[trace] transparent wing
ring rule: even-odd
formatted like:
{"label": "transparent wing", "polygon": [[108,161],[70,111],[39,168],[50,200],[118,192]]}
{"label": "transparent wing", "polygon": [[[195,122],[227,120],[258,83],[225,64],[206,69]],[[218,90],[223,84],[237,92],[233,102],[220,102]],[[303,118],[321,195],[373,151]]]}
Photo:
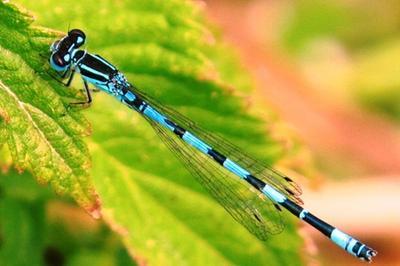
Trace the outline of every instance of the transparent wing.
{"label": "transparent wing", "polygon": [[163,141],[174,154],[185,166],[197,180],[235,219],[261,240],[265,240],[269,234],[276,234],[281,232],[284,227],[280,212],[273,203],[262,194],[250,187],[247,183],[216,163],[216,162],[186,143],[172,132],[146,117],[145,117]]}
{"label": "transparent wing", "polygon": [[300,205],[304,204],[300,197],[302,193],[301,188],[290,178],[286,176],[269,166],[264,164],[245,153],[236,146],[218,135],[210,133],[198,127],[195,123],[178,112],[159,103],[149,96],[134,87],[131,89],[161,113],[169,118],[173,122],[194,134],[216,150],[236,163],[261,180],[270,185],[290,199]]}

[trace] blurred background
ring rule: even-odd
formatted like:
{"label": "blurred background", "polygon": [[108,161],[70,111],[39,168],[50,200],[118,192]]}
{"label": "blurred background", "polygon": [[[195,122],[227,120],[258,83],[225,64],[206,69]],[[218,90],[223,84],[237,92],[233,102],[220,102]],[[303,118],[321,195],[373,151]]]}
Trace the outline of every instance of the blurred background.
{"label": "blurred background", "polygon": [[[322,178],[312,179],[308,185],[303,185],[305,189],[304,198],[306,207],[331,223],[362,240],[380,252],[373,265],[400,265],[400,254],[398,250],[400,243],[400,41],[400,2],[395,0],[382,1],[364,0],[301,0],[297,1],[275,0],[208,0],[205,8],[208,15],[217,26],[224,40],[233,44],[242,60],[251,73],[257,89],[251,100],[272,106],[293,128],[310,149]],[[343,256],[342,251],[336,248],[317,232],[305,225],[302,232],[306,239],[308,253],[315,254],[322,265],[364,265],[349,256]]]}

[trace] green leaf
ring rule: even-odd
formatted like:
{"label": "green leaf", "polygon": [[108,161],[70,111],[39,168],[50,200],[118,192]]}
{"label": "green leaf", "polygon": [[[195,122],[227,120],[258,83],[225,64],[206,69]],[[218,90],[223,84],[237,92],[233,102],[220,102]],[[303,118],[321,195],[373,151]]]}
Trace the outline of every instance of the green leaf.
{"label": "green leaf", "polygon": [[[120,234],[131,255],[139,262],[146,262],[150,265],[202,265],[206,264],[241,265],[301,265],[299,253],[300,241],[292,221],[285,232],[265,242],[259,241],[231,218],[194,180],[183,167],[169,152],[142,118],[106,94],[95,94],[94,105],[86,113],[92,123],[93,135],[87,140],[93,160],[92,173],[96,189],[101,199],[103,216],[110,227]],[[88,36],[88,51],[100,54],[114,63],[126,74],[129,80],[161,102],[172,106],[207,128],[228,138],[271,164],[282,158],[286,153],[277,141],[265,133],[270,129],[277,123],[270,118],[267,127],[261,119],[250,115],[244,106],[243,99],[234,95],[242,93],[235,88],[238,84],[247,91],[250,87],[238,71],[239,67],[233,67],[237,62],[223,53],[224,49],[207,28],[200,9],[192,2],[176,0],[168,1],[158,0],[127,1],[123,2],[90,0],[85,2],[67,1],[58,2],[38,1],[19,1],[38,13],[38,23],[64,31],[68,28],[82,28]],[[234,73],[235,77],[233,81],[226,79]],[[75,88],[80,89],[81,83],[75,82]]]}
{"label": "green leaf", "polygon": [[89,178],[90,159],[88,151],[81,138],[88,130],[87,124],[81,115],[67,115],[63,102],[57,90],[61,87],[46,74],[47,60],[39,54],[48,50],[48,45],[56,35],[47,30],[31,27],[32,18],[28,15],[20,12],[17,8],[10,4],[0,3],[0,89],[1,143],[6,142],[11,153],[15,166],[21,170],[28,168],[41,183],[50,183],[58,193],[67,193],[73,196],[80,205],[95,215],[99,207],[92,183]]}

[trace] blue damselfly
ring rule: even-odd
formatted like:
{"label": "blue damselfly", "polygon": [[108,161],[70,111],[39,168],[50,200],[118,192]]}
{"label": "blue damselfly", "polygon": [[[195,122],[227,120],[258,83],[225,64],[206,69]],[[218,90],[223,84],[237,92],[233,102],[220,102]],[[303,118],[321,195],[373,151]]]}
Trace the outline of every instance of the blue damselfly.
{"label": "blue damselfly", "polygon": [[75,73],[79,73],[82,77],[87,97],[86,101],[71,104],[80,105],[88,105],[92,101],[88,84],[92,84],[97,88],[115,97],[125,105],[141,114],[151,125],[162,140],[204,187],[235,219],[261,240],[265,240],[268,235],[279,233],[284,229],[281,219],[281,207],[285,208],[291,213],[312,226],[328,237],[337,245],[351,254],[363,260],[369,261],[378,253],[357,240],[325,222],[304,209],[300,197],[301,191],[298,185],[288,177],[252,158],[232,144],[222,138],[203,130],[194,123],[176,111],[160,104],[128,82],[123,74],[113,65],[100,56],[79,49],[85,42],[86,36],[80,29],[73,29],[64,37],[51,45],[50,66],[59,73],[62,79],[67,79],[66,86],[70,85]]}

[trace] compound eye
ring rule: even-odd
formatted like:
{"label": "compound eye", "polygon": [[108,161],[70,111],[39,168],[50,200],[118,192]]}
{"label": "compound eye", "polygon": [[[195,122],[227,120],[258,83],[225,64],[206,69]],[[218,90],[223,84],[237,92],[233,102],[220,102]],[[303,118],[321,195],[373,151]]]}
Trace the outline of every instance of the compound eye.
{"label": "compound eye", "polygon": [[69,30],[68,35],[75,44],[76,48],[78,48],[84,44],[86,39],[86,35],[85,34],[82,30],[78,29],[74,29],[70,31]]}
{"label": "compound eye", "polygon": [[50,64],[53,69],[60,72],[66,70],[69,65],[69,61],[70,59],[68,54],[68,61],[66,61],[64,57],[65,57],[58,53],[53,53],[50,58]]}
{"label": "compound eye", "polygon": [[60,40],[56,40],[58,41],[53,42],[51,46],[50,45],[50,50],[52,53],[58,50],[58,45],[59,47]]}

